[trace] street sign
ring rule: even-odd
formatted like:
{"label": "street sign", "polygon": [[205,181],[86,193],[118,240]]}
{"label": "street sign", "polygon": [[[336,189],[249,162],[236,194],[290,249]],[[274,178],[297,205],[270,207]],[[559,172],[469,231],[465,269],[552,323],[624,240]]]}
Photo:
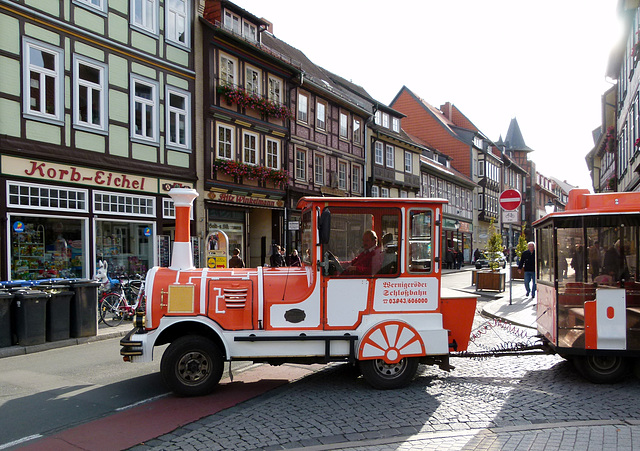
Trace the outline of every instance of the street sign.
{"label": "street sign", "polygon": [[513,189],[509,189],[502,192],[499,197],[499,201],[500,205],[503,209],[507,211],[511,211],[515,210],[521,205],[522,197],[519,191]]}
{"label": "street sign", "polygon": [[516,211],[507,211],[503,210],[502,213],[502,222],[505,224],[513,224],[518,222],[518,212]]}

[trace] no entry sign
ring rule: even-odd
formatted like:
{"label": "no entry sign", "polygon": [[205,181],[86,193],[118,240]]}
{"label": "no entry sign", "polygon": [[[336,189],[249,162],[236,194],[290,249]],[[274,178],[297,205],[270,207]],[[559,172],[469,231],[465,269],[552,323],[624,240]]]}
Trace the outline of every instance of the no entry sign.
{"label": "no entry sign", "polygon": [[499,197],[499,201],[500,205],[503,209],[507,211],[511,211],[515,210],[521,205],[522,197],[519,191],[513,189],[509,189],[502,192]]}

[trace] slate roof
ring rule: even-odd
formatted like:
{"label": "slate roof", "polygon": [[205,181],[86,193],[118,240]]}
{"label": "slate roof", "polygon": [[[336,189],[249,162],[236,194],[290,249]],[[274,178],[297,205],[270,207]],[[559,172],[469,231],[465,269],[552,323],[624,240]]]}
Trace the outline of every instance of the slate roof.
{"label": "slate roof", "polygon": [[516,118],[513,118],[510,123],[504,143],[507,149],[510,150],[530,152],[534,150],[526,145],[522,134],[518,124]]}

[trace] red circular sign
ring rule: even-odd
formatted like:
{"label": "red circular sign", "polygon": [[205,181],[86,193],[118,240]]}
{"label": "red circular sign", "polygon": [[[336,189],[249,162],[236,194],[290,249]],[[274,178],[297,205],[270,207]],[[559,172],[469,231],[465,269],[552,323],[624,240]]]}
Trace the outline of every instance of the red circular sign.
{"label": "red circular sign", "polygon": [[502,192],[499,197],[499,201],[500,205],[503,209],[507,211],[511,211],[515,210],[521,205],[522,197],[519,191],[513,189],[509,189]]}

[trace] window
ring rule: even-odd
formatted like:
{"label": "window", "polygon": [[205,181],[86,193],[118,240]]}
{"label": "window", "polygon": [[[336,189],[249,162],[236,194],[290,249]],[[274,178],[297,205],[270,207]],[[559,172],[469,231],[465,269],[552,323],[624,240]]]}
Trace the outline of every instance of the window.
{"label": "window", "polygon": [[361,129],[360,131],[361,124],[360,120],[354,118],[353,123],[353,142],[359,144],[361,143]]}
{"label": "window", "polygon": [[473,144],[477,147],[481,149],[482,149],[483,141],[480,137],[475,136],[473,139]]}
{"label": "window", "polygon": [[380,111],[376,111],[375,114],[374,121],[376,125],[381,125],[381,113]]}
{"label": "window", "polygon": [[392,127],[393,131],[399,133],[400,131],[400,120],[401,119],[393,117],[395,118],[392,118]]}
{"label": "window", "polygon": [[247,66],[245,70],[245,89],[248,93],[258,95],[258,97],[261,93],[260,86],[260,72],[252,67]]}
{"label": "window", "polygon": [[412,156],[411,152],[405,151],[404,154],[404,166],[405,172],[410,173],[412,172]]}
{"label": "window", "polygon": [[[162,199],[163,203],[162,208],[163,215],[163,219],[175,219],[175,205],[172,198],[164,198]],[[193,209],[190,211],[193,212]]]}
{"label": "window", "polygon": [[484,209],[483,194],[478,194],[478,210],[482,211]]}
{"label": "window", "polygon": [[229,30],[239,35],[241,34],[241,21],[240,17],[225,9],[224,16],[224,27]]}
{"label": "window", "polygon": [[382,187],[381,190],[381,197],[384,198],[388,198],[390,197],[389,188]]}
{"label": "window", "polygon": [[379,192],[379,187],[374,185],[371,188],[371,197],[380,197]]}
{"label": "window", "polygon": [[401,190],[400,193],[400,197],[403,198],[408,198],[408,192],[403,190]]}
{"label": "window", "polygon": [[347,178],[347,163],[345,162],[339,162],[338,165],[338,188],[342,190],[346,190]]}
{"label": "window", "polygon": [[485,173],[484,168],[484,161],[482,160],[478,162],[478,177],[484,177]]}
{"label": "window", "polygon": [[314,180],[315,184],[320,185],[324,185],[324,175],[325,171],[324,166],[324,156],[320,155],[314,155]]}
{"label": "window", "polygon": [[167,120],[166,130],[167,136],[167,144],[185,149],[190,148],[190,135],[191,131],[190,122],[190,94],[171,87],[167,87],[167,92],[166,96],[167,102],[166,108]]}
{"label": "window", "polygon": [[157,84],[154,82],[148,82],[132,76],[131,81],[132,90],[131,97],[131,113],[132,137],[149,141],[157,141],[157,124],[158,120],[157,113],[158,96],[157,89]]}
{"label": "window", "polygon": [[218,124],[217,143],[217,157],[224,159],[233,159],[233,146],[234,148],[233,137],[234,133],[232,128],[224,125]]}
{"label": "window", "polygon": [[75,124],[81,126],[101,130],[106,130],[106,118],[107,118],[105,94],[107,90],[105,84],[107,68],[104,64],[90,62],[74,54],[74,112]]}
{"label": "window", "polygon": [[386,128],[389,128],[389,115],[386,113],[382,113],[382,126]]}
{"label": "window", "polygon": [[243,132],[243,159],[244,163],[253,165],[257,165],[257,147],[258,137],[255,133]]}
{"label": "window", "polygon": [[340,137],[347,138],[348,134],[347,115],[341,112],[340,115],[340,127],[339,131]]}
{"label": "window", "polygon": [[360,182],[361,176],[361,167],[353,164],[352,169],[352,192],[356,193],[360,193],[361,191],[361,186]]}
{"label": "window", "polygon": [[375,145],[375,163],[381,165],[385,164],[384,163],[384,158],[383,143],[376,140]]}
{"label": "window", "polygon": [[248,39],[252,41],[257,41],[257,28],[254,24],[249,22],[245,20],[244,22],[243,20],[243,36]]}
{"label": "window", "polygon": [[386,166],[389,168],[394,168],[394,147],[390,145],[386,145]]}
{"label": "window", "polygon": [[297,117],[299,121],[307,123],[308,113],[308,97],[302,94],[298,94],[298,112]]}
{"label": "window", "polygon": [[236,75],[236,60],[224,54],[220,54],[219,80],[221,84],[231,85],[235,85]]}
{"label": "window", "polygon": [[279,145],[279,141],[270,138],[266,138],[266,164],[268,168],[277,170],[280,168]]}
{"label": "window", "polygon": [[132,24],[148,32],[157,33],[157,4],[156,0],[131,0],[132,17],[131,18]]}
{"label": "window", "polygon": [[297,180],[306,180],[306,151],[300,148],[296,149],[295,172]]}
{"label": "window", "polygon": [[74,2],[83,5],[102,11],[104,11],[104,0],[74,0]]}
{"label": "window", "polygon": [[280,79],[273,77],[269,76],[268,81],[268,99],[278,104],[282,103],[281,102],[281,87],[282,83]]}
{"label": "window", "polygon": [[431,272],[433,255],[432,252],[433,248],[432,243],[432,211],[413,210],[410,212],[408,246],[409,244],[408,263],[409,272]]}
{"label": "window", "polygon": [[57,211],[65,211],[88,212],[88,207],[87,202],[88,190],[82,189],[77,189],[55,186],[42,185],[27,183],[7,182],[7,206],[29,209],[54,209]]}
{"label": "window", "polygon": [[108,214],[131,215],[155,217],[155,198],[144,196],[137,194],[128,194],[94,191],[94,212],[99,213]]}
{"label": "window", "polygon": [[189,19],[188,2],[185,0],[165,0],[165,6],[167,10],[166,15],[166,30],[165,32],[167,41],[177,43],[185,46],[189,46],[190,24]]}
{"label": "window", "polygon": [[54,120],[63,120],[63,51],[46,44],[41,44],[25,39],[23,47],[24,65],[23,91],[24,113]]}
{"label": "window", "polygon": [[325,130],[326,128],[326,108],[325,104],[318,102],[316,105],[316,127],[320,129]]}

